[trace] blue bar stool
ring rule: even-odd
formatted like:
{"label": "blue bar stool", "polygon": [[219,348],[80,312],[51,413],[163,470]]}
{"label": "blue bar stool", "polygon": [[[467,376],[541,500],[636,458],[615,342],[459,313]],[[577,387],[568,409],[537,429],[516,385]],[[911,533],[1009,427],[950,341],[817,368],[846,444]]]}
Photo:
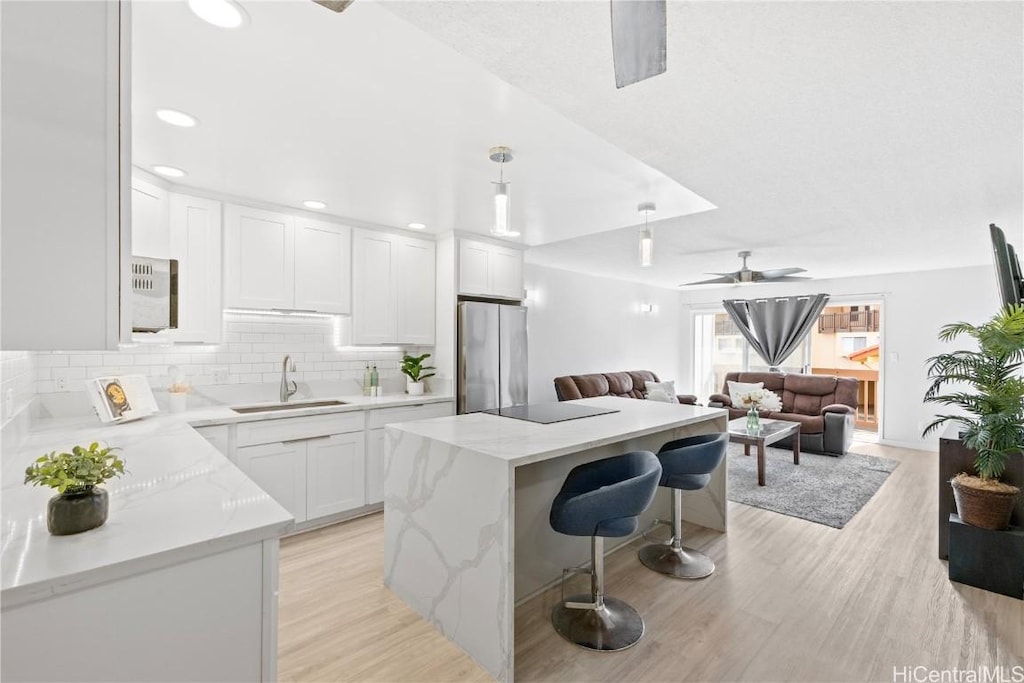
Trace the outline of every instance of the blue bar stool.
{"label": "blue bar stool", "polygon": [[[682,517],[682,490],[698,490],[707,486],[711,474],[721,463],[725,457],[728,440],[727,432],[694,436],[671,441],[662,447],[657,456],[662,466],[660,486],[673,488],[672,538],[668,542],[644,546],[638,553],[640,561],[648,568],[671,577],[685,579],[697,579],[709,576],[715,569],[714,562],[705,554],[682,545],[681,537]],[[659,519],[655,524],[669,524]]]}
{"label": "blue bar stool", "polygon": [[[591,537],[591,570],[571,569],[563,571],[563,600],[552,610],[552,622],[555,629],[562,637],[584,648],[601,651],[618,651],[634,645],[644,634],[644,621],[635,609],[623,601],[604,595],[604,537],[621,537],[633,534],[638,526],[637,518],[652,502],[662,472],[657,456],[648,451],[638,451],[579,465],[570,471],[552,504],[549,520],[552,528],[562,534]],[[591,593],[564,597],[564,583],[566,574],[571,572],[586,573],[591,575]]]}

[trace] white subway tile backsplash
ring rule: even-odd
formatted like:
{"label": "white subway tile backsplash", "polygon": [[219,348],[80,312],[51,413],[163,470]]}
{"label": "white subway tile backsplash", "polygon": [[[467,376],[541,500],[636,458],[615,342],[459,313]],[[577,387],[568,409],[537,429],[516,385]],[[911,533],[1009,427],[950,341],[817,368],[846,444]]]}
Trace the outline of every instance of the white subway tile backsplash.
{"label": "white subway tile backsplash", "polygon": [[[397,377],[403,350],[399,347],[337,347],[339,325],[349,324],[330,317],[294,317],[225,312],[224,344],[195,346],[143,343],[123,346],[117,353],[105,352],[0,352],[0,390],[17,385],[18,400],[26,404],[35,393],[56,392],[53,369],[59,367],[71,386],[79,387],[84,378],[115,374],[144,374],[155,388],[169,385],[168,368],[174,365],[185,380],[197,386],[219,383],[254,383],[278,381],[283,357],[290,354],[296,365],[294,376],[299,382],[320,379],[354,379],[361,382],[366,363],[377,366],[380,377]],[[413,352],[424,352],[419,346]],[[11,417],[4,412],[4,421]]]}

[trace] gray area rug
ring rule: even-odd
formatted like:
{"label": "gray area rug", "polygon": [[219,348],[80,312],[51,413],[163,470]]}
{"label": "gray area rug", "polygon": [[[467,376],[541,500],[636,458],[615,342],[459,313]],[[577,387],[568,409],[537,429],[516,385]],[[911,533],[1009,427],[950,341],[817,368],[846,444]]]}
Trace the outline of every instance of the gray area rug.
{"label": "gray area rug", "polygon": [[852,453],[839,457],[826,456],[802,452],[799,466],[792,464],[792,449],[766,448],[766,487],[757,486],[756,447],[751,445],[751,456],[743,456],[743,445],[730,443],[728,447],[728,500],[765,509],[836,528],[843,528],[871,498],[898,465],[897,461],[875,456]]}

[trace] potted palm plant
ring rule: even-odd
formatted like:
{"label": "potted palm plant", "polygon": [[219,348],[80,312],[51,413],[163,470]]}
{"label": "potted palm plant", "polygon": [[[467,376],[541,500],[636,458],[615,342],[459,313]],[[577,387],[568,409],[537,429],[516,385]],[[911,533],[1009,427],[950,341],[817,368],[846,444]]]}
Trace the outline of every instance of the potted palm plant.
{"label": "potted palm plant", "polygon": [[419,356],[404,355],[401,364],[400,371],[408,377],[407,384],[407,393],[411,395],[422,395],[424,392],[423,380],[433,376],[435,373],[426,371],[437,369],[432,366],[424,366],[423,363],[432,354],[427,353]]}
{"label": "potted palm plant", "polygon": [[121,476],[125,472],[123,460],[114,455],[115,448],[101,447],[96,441],[87,446],[74,446],[70,453],[53,451],[40,457],[26,469],[25,483],[50,487],[57,490],[57,494],[49,500],[47,510],[47,525],[50,533],[56,535],[67,535],[79,533],[102,525],[107,519],[109,506],[107,491],[98,486],[109,479]]}
{"label": "potted palm plant", "polygon": [[1006,306],[990,320],[978,326],[963,322],[946,325],[939,332],[940,341],[951,341],[965,335],[977,341],[978,350],[961,350],[940,354],[929,359],[927,370],[930,383],[924,398],[925,402],[958,408],[960,413],[937,415],[924,431],[925,436],[947,422],[959,424],[962,443],[976,452],[974,467],[978,476],[962,472],[951,480],[958,513],[965,523],[988,529],[1004,529],[1008,525],[1020,488],[998,481],[1005,469],[1008,457],[1024,449],[1024,378],[1020,375],[1024,356],[1024,305]]}

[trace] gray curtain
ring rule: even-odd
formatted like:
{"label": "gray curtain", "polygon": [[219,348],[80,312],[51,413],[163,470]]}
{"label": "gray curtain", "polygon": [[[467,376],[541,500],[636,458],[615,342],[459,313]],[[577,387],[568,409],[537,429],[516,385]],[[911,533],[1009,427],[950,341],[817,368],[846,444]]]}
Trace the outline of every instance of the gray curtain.
{"label": "gray curtain", "polygon": [[828,293],[804,296],[782,297],[773,299],[731,300],[722,301],[726,310],[743,335],[757,353],[770,367],[770,371],[777,371],[782,362],[797,349],[811,330],[829,299]]}

